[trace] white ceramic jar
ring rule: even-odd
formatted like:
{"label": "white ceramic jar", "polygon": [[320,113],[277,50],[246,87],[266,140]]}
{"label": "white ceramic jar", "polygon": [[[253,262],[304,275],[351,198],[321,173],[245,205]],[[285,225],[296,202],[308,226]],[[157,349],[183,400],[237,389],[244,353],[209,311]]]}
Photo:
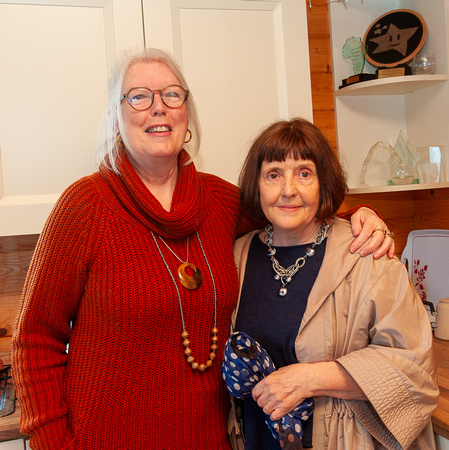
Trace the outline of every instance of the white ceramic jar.
{"label": "white ceramic jar", "polygon": [[441,299],[437,305],[436,312],[437,310],[436,322],[437,326],[434,332],[434,336],[439,339],[449,340],[449,297]]}

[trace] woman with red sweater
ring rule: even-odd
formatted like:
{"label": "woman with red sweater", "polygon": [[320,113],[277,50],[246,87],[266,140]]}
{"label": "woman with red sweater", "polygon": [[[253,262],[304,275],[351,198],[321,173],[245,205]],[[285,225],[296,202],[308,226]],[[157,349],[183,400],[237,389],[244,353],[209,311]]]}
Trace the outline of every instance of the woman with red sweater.
{"label": "woman with red sweater", "polygon": [[[195,106],[182,73],[169,55],[157,50],[147,50],[143,55],[127,59],[117,66],[111,77],[109,101],[98,158],[99,170],[71,185],[61,196],[50,215],[40,237],[25,285],[12,342],[13,375],[21,408],[20,429],[29,436],[31,449],[171,449],[230,449],[226,426],[229,400],[220,373],[225,338],[238,293],[238,280],[233,257],[234,240],[257,226],[240,207],[238,188],[213,175],[197,172],[192,160],[199,145],[199,128]],[[357,212],[353,234],[362,233],[353,245],[355,250],[373,233],[369,251],[382,244],[375,254],[394,253],[394,243],[373,230],[386,226],[375,214],[364,208]]]}

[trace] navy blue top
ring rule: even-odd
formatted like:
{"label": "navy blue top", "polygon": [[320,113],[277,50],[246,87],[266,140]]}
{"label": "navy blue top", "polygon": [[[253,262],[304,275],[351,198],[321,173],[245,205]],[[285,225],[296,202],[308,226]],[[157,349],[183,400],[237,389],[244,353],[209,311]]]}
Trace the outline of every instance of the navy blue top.
{"label": "navy blue top", "polygon": [[[271,260],[267,255],[268,247],[257,234],[251,242],[246,266],[235,330],[246,333],[257,341],[268,352],[277,368],[298,362],[295,354],[294,345],[302,318],[307,305],[308,296],[316,279],[324,257],[327,239],[320,245],[315,247],[315,255],[306,259],[306,263],[293,277],[292,281],[286,285],[288,291],[286,297],[280,297],[278,293],[282,285],[280,280],[275,280]],[[263,411],[252,398],[243,400],[243,419],[245,442],[245,450],[277,450],[281,448],[279,442],[273,438],[270,431],[265,423],[265,415]],[[311,244],[286,247],[276,247],[276,258],[282,266],[286,268],[295,263],[296,259],[304,255],[306,250]],[[312,447],[312,417],[304,423],[303,447],[308,448]]]}

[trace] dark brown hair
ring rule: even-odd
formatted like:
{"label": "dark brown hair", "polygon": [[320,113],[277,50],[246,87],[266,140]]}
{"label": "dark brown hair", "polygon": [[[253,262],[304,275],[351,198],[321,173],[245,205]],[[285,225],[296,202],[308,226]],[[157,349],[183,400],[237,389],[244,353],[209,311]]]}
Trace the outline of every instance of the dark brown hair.
{"label": "dark brown hair", "polygon": [[319,184],[320,195],[318,212],[316,216],[317,220],[324,220],[333,216],[341,205],[348,190],[345,173],[329,143],[320,130],[314,125],[308,121],[300,118],[296,118],[289,121],[278,121],[269,126],[260,133],[253,143],[246,158],[239,177],[239,183],[242,206],[257,220],[265,221],[267,220],[260,206],[259,178],[263,162],[283,161],[288,157],[313,161],[316,167]]}

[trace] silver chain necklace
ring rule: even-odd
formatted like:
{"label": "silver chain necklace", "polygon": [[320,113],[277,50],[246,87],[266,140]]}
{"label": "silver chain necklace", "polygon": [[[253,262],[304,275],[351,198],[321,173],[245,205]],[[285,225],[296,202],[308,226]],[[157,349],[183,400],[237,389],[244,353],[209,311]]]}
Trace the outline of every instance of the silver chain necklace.
{"label": "silver chain necklace", "polygon": [[266,226],[265,231],[266,231],[265,242],[268,247],[268,257],[270,257],[275,274],[274,278],[281,281],[282,285],[278,293],[280,297],[285,297],[288,291],[286,285],[291,282],[292,278],[305,264],[308,257],[312,257],[315,253],[314,248],[322,243],[326,236],[327,230],[331,227],[325,220],[320,226],[314,239],[311,247],[307,248],[304,256],[298,258],[294,264],[286,268],[283,267],[275,257],[276,248],[272,247],[274,230],[271,224]]}
{"label": "silver chain necklace", "polygon": [[[218,338],[217,319],[217,293],[216,286],[212,271],[199,236],[198,231],[195,231],[202,253],[210,273],[213,285],[214,295],[214,325],[211,331],[212,334],[209,358],[205,363],[198,363],[195,359],[190,348],[189,334],[186,330],[180,291],[173,275],[165,259],[155,236],[151,230],[151,234],[161,258],[171,278],[177,293],[182,325],[182,331],[181,336],[183,340],[184,352],[188,362],[194,370],[198,369],[202,372],[213,365],[213,361],[216,356]],[[181,284],[189,290],[198,289],[202,281],[202,276],[197,266],[191,263],[183,262],[159,235],[159,238],[175,257],[182,263],[178,269],[178,274]],[[189,275],[184,272],[187,265],[194,271],[194,275]],[[187,236],[187,261],[188,259],[188,253],[189,239]],[[201,281],[197,282],[198,271],[201,276]],[[192,285],[189,281],[194,284]]]}

